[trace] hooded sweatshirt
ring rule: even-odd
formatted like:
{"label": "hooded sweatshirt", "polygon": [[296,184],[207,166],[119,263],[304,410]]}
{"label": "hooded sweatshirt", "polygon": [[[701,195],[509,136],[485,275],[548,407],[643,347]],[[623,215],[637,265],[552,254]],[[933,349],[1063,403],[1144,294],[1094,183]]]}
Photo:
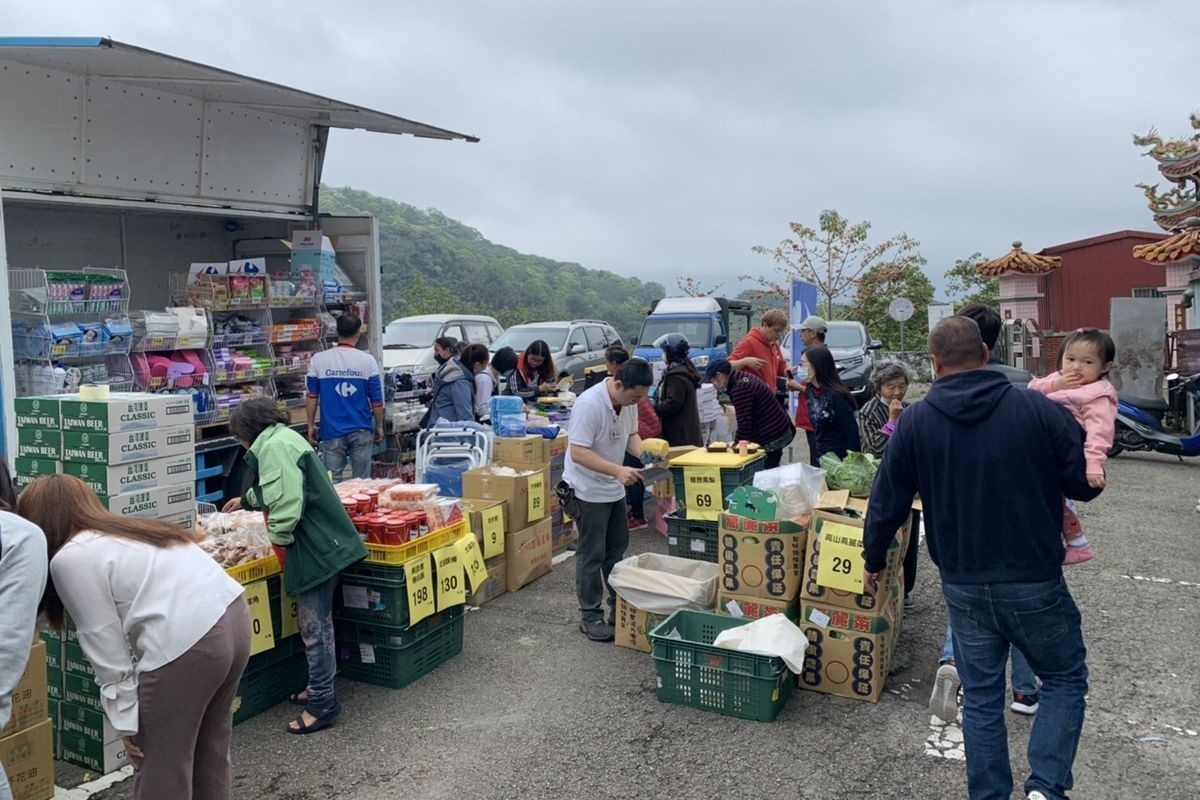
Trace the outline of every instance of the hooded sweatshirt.
{"label": "hooded sweatshirt", "polygon": [[913,495],[920,493],[925,512],[925,527],[930,554],[946,584],[968,584],[1052,581],[1062,575],[1062,496],[1087,501],[1101,494],[1087,484],[1081,428],[1068,412],[1036,392],[1017,388],[1000,372],[980,369],[937,378],[926,398],[910,406],[899,419],[870,497],[864,540],[865,569],[874,573],[883,569],[889,542],[911,513]]}
{"label": "hooded sweatshirt", "polygon": [[661,421],[662,437],[672,446],[692,445],[698,447],[704,443],[700,425],[697,395],[698,382],[693,371],[687,364],[677,362],[669,366],[662,379],[655,409]]}
{"label": "hooded sweatshirt", "polygon": [[458,358],[451,358],[441,365],[435,375],[432,400],[427,427],[432,427],[440,418],[452,421],[475,421],[474,398],[475,385],[473,376]]}

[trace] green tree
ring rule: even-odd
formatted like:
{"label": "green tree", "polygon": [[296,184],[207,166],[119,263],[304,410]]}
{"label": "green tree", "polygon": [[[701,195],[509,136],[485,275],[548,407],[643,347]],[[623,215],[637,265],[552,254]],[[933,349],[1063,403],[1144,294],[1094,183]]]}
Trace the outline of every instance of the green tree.
{"label": "green tree", "polygon": [[904,348],[911,351],[925,348],[928,332],[928,306],[934,299],[934,286],[922,270],[920,263],[912,262],[898,269],[886,264],[873,267],[864,274],[858,284],[855,299],[855,315],[866,327],[872,337],[881,341],[885,350],[901,350],[900,323],[891,318],[888,309],[892,301],[902,297],[912,301],[914,308],[913,316],[904,325]]}
{"label": "green tree", "polygon": [[956,260],[955,265],[944,273],[946,290],[949,300],[957,309],[973,302],[995,307],[999,301],[999,282],[995,279],[981,276],[975,267],[985,260],[978,251],[966,258]]}
{"label": "green tree", "polygon": [[754,246],[752,252],[771,256],[776,263],[776,276],[740,275],[741,280],[753,280],[780,297],[789,298],[792,280],[801,279],[814,283],[824,301],[824,313],[829,316],[838,303],[849,299],[867,272],[877,267],[887,270],[902,270],[910,265],[923,263],[918,243],[902,232],[875,244],[870,243],[871,222],[867,221],[852,223],[834,210],[823,210],[819,217],[819,223],[816,229],[799,222],[788,223],[793,237],[783,239],[776,247]]}

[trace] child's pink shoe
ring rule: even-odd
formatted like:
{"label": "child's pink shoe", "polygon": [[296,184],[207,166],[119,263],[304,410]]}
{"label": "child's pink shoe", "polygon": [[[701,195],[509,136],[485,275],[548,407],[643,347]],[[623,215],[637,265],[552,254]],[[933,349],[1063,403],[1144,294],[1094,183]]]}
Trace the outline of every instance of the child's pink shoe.
{"label": "child's pink shoe", "polygon": [[1066,565],[1070,565],[1082,563],[1092,560],[1094,553],[1092,546],[1088,544],[1081,547],[1066,547],[1066,552],[1063,563]]}

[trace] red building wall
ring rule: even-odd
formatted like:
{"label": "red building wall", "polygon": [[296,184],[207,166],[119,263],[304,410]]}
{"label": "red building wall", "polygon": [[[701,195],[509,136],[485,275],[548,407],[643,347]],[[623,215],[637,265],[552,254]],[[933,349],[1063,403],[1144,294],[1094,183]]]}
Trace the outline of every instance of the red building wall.
{"label": "red building wall", "polygon": [[1082,327],[1108,328],[1110,323],[1109,300],[1113,297],[1131,297],[1135,288],[1159,288],[1165,285],[1165,269],[1134,258],[1131,252],[1134,246],[1167,238],[1167,234],[1127,230],[1043,249],[1040,254],[1062,257],[1062,267],[1038,278],[1039,290],[1044,296],[1039,302],[1039,323],[1044,331],[1070,331]]}

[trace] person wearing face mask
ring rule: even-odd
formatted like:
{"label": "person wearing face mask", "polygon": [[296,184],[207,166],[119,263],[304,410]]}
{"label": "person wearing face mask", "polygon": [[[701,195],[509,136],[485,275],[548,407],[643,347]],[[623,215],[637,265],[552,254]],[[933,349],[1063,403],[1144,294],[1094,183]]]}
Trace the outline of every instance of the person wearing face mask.
{"label": "person wearing face mask", "polygon": [[434,341],[434,354],[439,366],[434,376],[433,397],[428,410],[421,424],[421,428],[431,428],[440,418],[452,421],[475,421],[474,399],[475,383],[473,370],[467,368],[457,356],[458,344],[454,339],[443,337]]}

